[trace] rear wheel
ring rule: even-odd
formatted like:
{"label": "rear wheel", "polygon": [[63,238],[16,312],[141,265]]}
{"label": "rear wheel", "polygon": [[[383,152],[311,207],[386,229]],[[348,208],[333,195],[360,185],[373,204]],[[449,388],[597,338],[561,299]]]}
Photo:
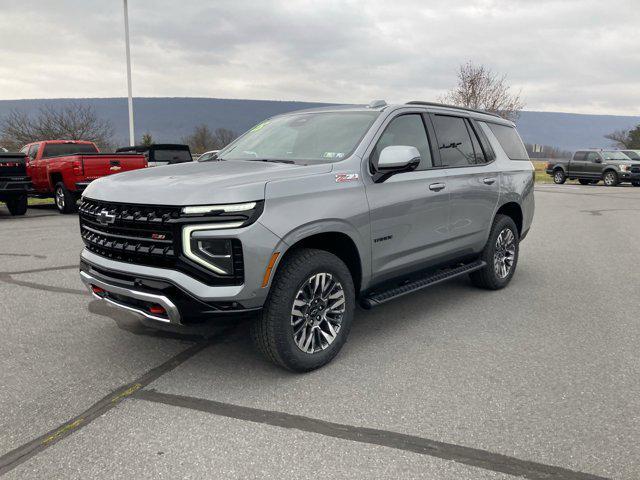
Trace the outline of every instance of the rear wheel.
{"label": "rear wheel", "polygon": [[73,213],[77,210],[77,201],[73,193],[68,190],[62,182],[60,182],[55,185],[54,192],[54,198],[56,206],[60,213],[64,214],[68,214]]}
{"label": "rear wheel", "polygon": [[302,372],[314,370],[330,362],[342,348],[350,331],[355,304],[355,293],[352,277],[346,265],[336,256],[325,251],[312,249],[299,249],[287,255],[278,269],[262,314],[251,326],[252,337],[259,350],[272,362],[291,371]]}
{"label": "rear wheel", "polygon": [[26,214],[28,206],[28,200],[27,195],[20,195],[22,196],[7,199],[6,204],[9,211],[11,215],[16,216],[20,216]]}
{"label": "rear wheel", "polygon": [[553,179],[555,184],[564,184],[566,181],[566,176],[563,170],[559,169],[558,169],[554,171]]}
{"label": "rear wheel", "polygon": [[634,181],[633,180],[632,185],[636,187],[640,187],[640,181]]}
{"label": "rear wheel", "polygon": [[515,271],[517,265],[519,250],[519,235],[517,227],[512,218],[504,215],[496,215],[489,238],[480,258],[485,261],[487,265],[482,269],[469,274],[473,284],[481,288],[495,290],[503,288],[509,283]]}
{"label": "rear wheel", "polygon": [[619,181],[617,173],[614,171],[610,170],[606,172],[605,173],[603,178],[604,180],[604,184],[607,186],[614,186],[618,185]]}

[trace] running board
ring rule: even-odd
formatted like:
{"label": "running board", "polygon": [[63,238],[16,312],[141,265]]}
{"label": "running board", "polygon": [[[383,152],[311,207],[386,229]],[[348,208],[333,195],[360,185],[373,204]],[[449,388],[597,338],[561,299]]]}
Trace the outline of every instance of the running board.
{"label": "running board", "polygon": [[390,289],[382,291],[374,291],[361,300],[361,304],[363,308],[369,309],[405,295],[443,282],[475,271],[486,267],[486,261],[478,260],[471,263],[462,265],[457,267],[440,270],[430,275]]}

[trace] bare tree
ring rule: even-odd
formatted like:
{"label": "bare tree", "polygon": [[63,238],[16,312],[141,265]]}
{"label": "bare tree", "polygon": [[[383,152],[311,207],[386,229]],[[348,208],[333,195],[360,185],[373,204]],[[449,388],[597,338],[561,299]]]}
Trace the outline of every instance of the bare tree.
{"label": "bare tree", "polygon": [[485,66],[468,62],[460,66],[457,76],[458,80],[457,86],[440,98],[441,102],[464,107],[483,110],[500,115],[502,117],[513,121],[517,120],[520,111],[525,107],[519,93],[511,93],[506,75],[498,75]]}
{"label": "bare tree", "polygon": [[215,137],[210,128],[207,125],[203,124],[195,127],[193,133],[183,138],[182,142],[189,145],[190,149],[195,153],[203,153],[209,150],[215,149]]}
{"label": "bare tree", "polygon": [[239,136],[236,132],[223,128],[217,128],[215,131],[215,137],[216,149],[221,149],[225,147]]}
{"label": "bare tree", "polygon": [[626,130],[618,130],[604,136],[609,140],[613,141],[616,147],[630,149],[640,149],[640,125],[637,125],[635,128]]}
{"label": "bare tree", "polygon": [[193,133],[183,138],[182,142],[188,144],[191,150],[195,153],[203,153],[210,150],[215,150],[223,148],[236,138],[238,135],[233,131],[223,128],[217,128],[214,133],[207,125],[203,124],[202,125],[196,126]]}
{"label": "bare tree", "polygon": [[92,106],[73,103],[68,105],[57,108],[50,104],[43,106],[35,116],[30,116],[26,112],[14,109],[0,122],[0,136],[11,145],[16,148],[28,143],[41,140],[87,140],[92,141],[102,148],[111,146],[114,130],[112,124],[107,120],[99,118]]}
{"label": "bare tree", "polygon": [[154,141],[151,134],[147,132],[142,135],[141,141],[141,145],[144,146],[148,147],[154,144]]}

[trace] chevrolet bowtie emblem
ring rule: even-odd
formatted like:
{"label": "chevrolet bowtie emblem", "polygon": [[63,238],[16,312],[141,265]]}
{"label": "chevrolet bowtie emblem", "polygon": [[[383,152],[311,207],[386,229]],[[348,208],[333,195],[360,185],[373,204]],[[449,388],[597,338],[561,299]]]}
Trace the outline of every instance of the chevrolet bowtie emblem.
{"label": "chevrolet bowtie emblem", "polygon": [[115,214],[111,214],[108,210],[102,210],[102,211],[98,213],[96,218],[99,223],[103,225],[107,225],[112,224],[115,222],[116,216]]}

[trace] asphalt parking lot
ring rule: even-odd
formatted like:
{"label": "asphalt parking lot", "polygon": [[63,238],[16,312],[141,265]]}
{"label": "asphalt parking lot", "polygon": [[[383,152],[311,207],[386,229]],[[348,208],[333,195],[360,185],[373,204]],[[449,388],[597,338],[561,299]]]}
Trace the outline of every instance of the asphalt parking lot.
{"label": "asphalt parking lot", "polygon": [[30,210],[26,218],[14,218],[0,205],[0,316],[2,320],[0,385],[0,473],[9,478],[368,478],[482,479],[487,478],[640,479],[640,322],[638,295],[640,284],[640,188],[563,185],[536,186],[537,211],[532,232],[522,245],[518,270],[509,288],[496,292],[480,291],[463,279],[408,296],[369,312],[358,311],[348,344],[331,365],[307,375],[290,374],[265,362],[250,345],[246,324],[201,329],[184,335],[150,329],[131,316],[92,300],[78,279],[77,266],[81,245],[76,216],[61,216],[47,206]]}

